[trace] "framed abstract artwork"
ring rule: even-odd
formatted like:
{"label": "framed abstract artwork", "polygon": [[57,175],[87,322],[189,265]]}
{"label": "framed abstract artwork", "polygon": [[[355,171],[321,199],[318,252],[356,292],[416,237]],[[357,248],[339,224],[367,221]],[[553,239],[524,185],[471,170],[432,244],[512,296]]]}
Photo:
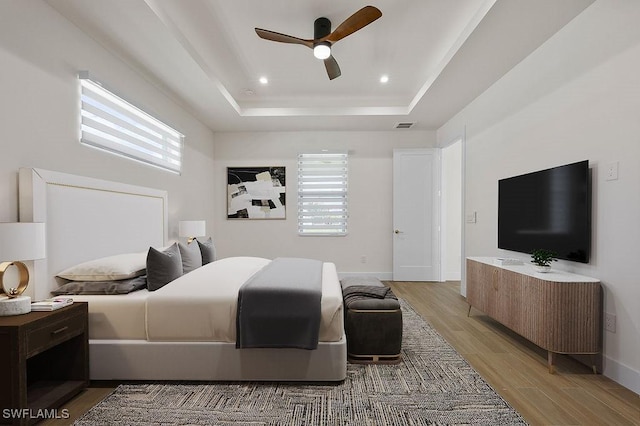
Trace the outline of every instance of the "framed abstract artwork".
{"label": "framed abstract artwork", "polygon": [[274,166],[266,167],[227,167],[227,219],[286,219],[286,190],[285,167]]}

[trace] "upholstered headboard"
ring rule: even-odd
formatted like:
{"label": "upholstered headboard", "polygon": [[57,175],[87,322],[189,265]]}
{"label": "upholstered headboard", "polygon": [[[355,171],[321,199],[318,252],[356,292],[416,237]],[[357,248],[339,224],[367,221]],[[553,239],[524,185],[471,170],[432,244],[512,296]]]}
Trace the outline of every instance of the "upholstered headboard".
{"label": "upholstered headboard", "polygon": [[54,276],[64,269],[82,262],[106,256],[147,250],[149,246],[163,247],[168,239],[168,197],[166,191],[32,168],[22,168],[19,173],[19,216],[21,222],[42,222],[46,224],[46,258],[34,261],[30,284],[25,294],[29,295],[36,301],[50,296],[50,291],[59,286]]}

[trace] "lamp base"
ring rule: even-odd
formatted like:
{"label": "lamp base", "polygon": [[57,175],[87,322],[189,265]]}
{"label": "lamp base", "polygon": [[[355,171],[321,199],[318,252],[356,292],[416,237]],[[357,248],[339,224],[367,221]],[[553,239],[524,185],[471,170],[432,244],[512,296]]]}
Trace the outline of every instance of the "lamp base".
{"label": "lamp base", "polygon": [[6,297],[0,297],[0,316],[11,316],[25,314],[31,312],[31,298],[28,296],[19,296],[14,298],[10,298]]}

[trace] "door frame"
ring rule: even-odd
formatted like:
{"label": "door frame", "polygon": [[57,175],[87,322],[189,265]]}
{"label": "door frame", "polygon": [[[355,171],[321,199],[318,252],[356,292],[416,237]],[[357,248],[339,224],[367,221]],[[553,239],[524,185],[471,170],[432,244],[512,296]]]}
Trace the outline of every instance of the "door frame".
{"label": "door frame", "polygon": [[[463,215],[463,178],[464,174],[463,165],[463,147],[462,138],[458,137],[453,139],[450,143],[441,148],[441,169],[442,175],[441,188],[442,192],[441,203],[441,243],[442,281],[461,281],[462,269],[463,269],[462,260],[464,257],[462,253],[464,224]],[[453,191],[458,197],[459,208],[454,211],[448,209],[447,199],[451,199],[450,195],[452,188],[450,180],[446,177],[452,177],[451,173],[447,173],[447,162],[445,162],[445,155],[454,145],[458,145],[458,154],[454,157],[449,155],[450,161],[456,162],[455,165],[460,167],[459,174],[454,177],[459,178],[460,182],[459,186],[453,187]],[[459,227],[460,232],[459,239],[453,242],[449,236],[454,227]],[[451,258],[451,246],[460,249],[456,254],[455,259]],[[450,218],[452,213],[458,214],[459,221],[452,221]],[[448,268],[453,266],[455,262],[457,270],[454,275],[450,275],[452,271]]]}
{"label": "door frame", "polygon": [[443,149],[459,141],[461,144],[461,197],[461,237],[461,262],[460,269],[461,273],[460,286],[460,294],[466,298],[466,229],[468,225],[473,225],[475,222],[475,216],[467,222],[466,205],[466,152],[467,148],[466,135],[466,126],[462,126],[457,134],[446,142],[438,145]]}

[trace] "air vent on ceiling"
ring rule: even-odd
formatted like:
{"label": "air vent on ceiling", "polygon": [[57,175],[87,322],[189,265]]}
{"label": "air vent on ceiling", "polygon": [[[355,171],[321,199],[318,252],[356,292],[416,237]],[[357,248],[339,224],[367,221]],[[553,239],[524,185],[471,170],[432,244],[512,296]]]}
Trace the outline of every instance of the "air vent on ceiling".
{"label": "air vent on ceiling", "polygon": [[396,123],[394,126],[395,129],[408,129],[415,125],[415,122],[398,122],[400,123]]}

